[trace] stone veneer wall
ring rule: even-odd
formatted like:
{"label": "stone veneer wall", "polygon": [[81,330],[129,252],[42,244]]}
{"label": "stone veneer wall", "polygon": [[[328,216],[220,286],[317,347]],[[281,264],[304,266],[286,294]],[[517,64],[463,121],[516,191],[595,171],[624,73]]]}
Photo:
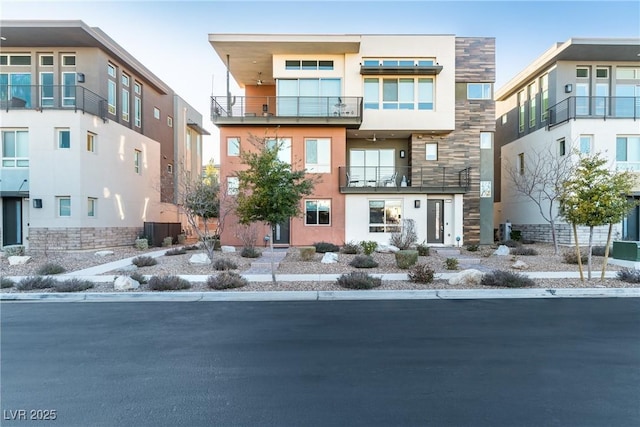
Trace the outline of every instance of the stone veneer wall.
{"label": "stone veneer wall", "polygon": [[135,240],[143,231],[143,227],[109,227],[105,228],[91,227],[80,227],[76,228],[29,228],[29,251],[60,250],[71,250],[94,249],[119,246],[128,246],[133,245]]}
{"label": "stone veneer wall", "polygon": [[[522,238],[540,242],[552,243],[551,224],[512,224],[512,230],[520,230],[522,233]],[[555,226],[559,245],[574,245],[575,243],[571,224],[558,224]],[[602,227],[595,227],[593,231],[593,245],[602,245],[606,244],[608,231],[608,226]],[[579,243],[582,247],[588,245],[589,233],[589,228],[580,226],[577,228]],[[613,226],[612,235],[612,241],[621,239],[621,228],[619,223]]]}

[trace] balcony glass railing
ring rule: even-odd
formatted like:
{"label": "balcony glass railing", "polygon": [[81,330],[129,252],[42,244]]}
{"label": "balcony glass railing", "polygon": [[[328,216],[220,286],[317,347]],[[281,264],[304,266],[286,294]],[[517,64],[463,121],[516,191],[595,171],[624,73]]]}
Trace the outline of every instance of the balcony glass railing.
{"label": "balcony glass railing", "polygon": [[277,96],[253,96],[249,97],[239,96],[213,96],[211,100],[211,119],[215,122],[222,118],[266,117],[297,118],[301,117],[310,118],[357,118],[362,116],[362,97],[299,97]]}
{"label": "balcony glass railing", "polygon": [[627,118],[636,119],[640,118],[640,97],[614,97],[586,96],[582,97],[578,96],[572,96],[556,104],[548,109],[549,126],[553,126],[567,121],[571,119],[584,118]]}
{"label": "balcony glass railing", "polygon": [[471,168],[459,169],[447,167],[433,167],[381,166],[377,167],[355,166],[339,166],[339,187],[343,192],[390,191],[406,191],[419,189],[426,191],[439,191],[466,192],[469,188],[471,179],[470,174]]}

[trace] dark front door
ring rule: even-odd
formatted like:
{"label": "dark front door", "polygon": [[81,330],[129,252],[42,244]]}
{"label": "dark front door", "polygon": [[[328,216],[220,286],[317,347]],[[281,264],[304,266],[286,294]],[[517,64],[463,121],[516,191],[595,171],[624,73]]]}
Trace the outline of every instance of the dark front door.
{"label": "dark front door", "polygon": [[285,221],[285,222],[277,224],[273,227],[273,244],[288,245],[290,242],[290,220]]}
{"label": "dark front door", "polygon": [[444,243],[444,224],[443,220],[444,208],[443,210],[444,200],[427,200],[427,243]]}
{"label": "dark front door", "polygon": [[3,210],[2,233],[2,240],[3,246],[17,244],[22,244],[22,198],[6,197],[2,199]]}

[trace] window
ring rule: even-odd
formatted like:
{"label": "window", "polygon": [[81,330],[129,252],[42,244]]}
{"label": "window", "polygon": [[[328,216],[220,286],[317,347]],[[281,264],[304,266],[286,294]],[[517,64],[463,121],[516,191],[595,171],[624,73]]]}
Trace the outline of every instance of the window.
{"label": "window", "polygon": [[75,55],[62,55],[62,66],[75,66],[76,64],[76,59]]}
{"label": "window", "polygon": [[160,118],[160,112],[159,108],[155,107],[154,108],[154,113],[153,111],[154,118],[159,120]]}
{"label": "window", "polygon": [[535,82],[528,86],[529,106],[529,127],[535,127],[537,114],[536,113],[536,102],[537,88]]}
{"label": "window", "polygon": [[230,195],[237,195],[239,191],[239,178],[237,177],[227,177],[227,194]]}
{"label": "window", "polygon": [[57,132],[58,148],[61,149],[69,149],[70,147],[70,130],[68,129],[58,129]]}
{"label": "window", "polygon": [[369,232],[379,233],[380,232],[384,233],[399,232],[401,229],[402,207],[402,200],[369,200]]}
{"label": "window", "polygon": [[518,127],[520,133],[524,132],[525,126],[525,93],[523,89],[522,91],[518,92]]}
{"label": "window", "polygon": [[167,126],[169,127],[173,127],[173,118],[171,116],[167,116]]}
{"label": "window", "polygon": [[364,78],[364,109],[379,109],[379,79],[375,78]]}
{"label": "window", "polygon": [[135,82],[134,85],[134,93],[137,95],[141,95],[142,87],[140,83],[139,82]]}
{"label": "window", "polygon": [[53,55],[41,55],[40,58],[40,65],[43,66],[53,66],[54,64],[54,59]]}
{"label": "window", "polygon": [[63,72],[62,75],[63,86],[62,89],[62,100],[63,106],[68,106],[70,107],[75,106],[76,79],[76,72]]}
{"label": "window", "polygon": [[428,143],[426,144],[425,145],[425,150],[426,154],[425,156],[425,160],[438,160],[438,144],[436,143]]}
{"label": "window", "polygon": [[114,65],[110,64],[108,64],[107,67],[108,75],[111,77],[115,78],[116,76],[116,69]]}
{"label": "window", "polygon": [[90,217],[94,217],[96,216],[97,198],[93,198],[89,197],[87,200],[87,216]]}
{"label": "window", "polygon": [[240,154],[240,138],[238,137],[228,137],[227,140],[227,155],[230,156],[239,156]]}
{"label": "window", "polygon": [[590,106],[589,97],[590,96],[589,89],[589,83],[576,83],[576,90],[575,109],[576,115],[584,116],[585,115],[589,115]]}
{"label": "window", "polygon": [[40,105],[43,107],[54,107],[54,87],[53,83],[54,79],[54,74],[51,72],[40,72]]}
{"label": "window", "polygon": [[122,78],[123,82],[121,102],[122,104],[122,119],[128,122],[130,119],[130,99],[129,97],[130,93],[128,88],[128,84],[124,86],[125,77],[127,82],[128,82],[128,77],[123,74]]}
{"label": "window", "polygon": [[141,110],[142,106],[141,102],[141,98],[135,95],[134,100],[134,122],[136,127],[141,127]]}
{"label": "window", "polygon": [[492,99],[492,92],[491,83],[467,83],[467,99],[488,100]]}
{"label": "window", "polygon": [[31,65],[31,55],[2,55],[0,58],[0,65],[26,66]]}
{"label": "window", "polygon": [[365,109],[379,109],[382,102],[382,109],[434,110],[434,78],[383,78],[381,87],[379,78],[364,78],[364,105]]}
{"label": "window", "polygon": [[579,67],[577,68],[576,69],[576,77],[579,78],[588,78],[589,76],[589,68]]}
{"label": "window", "polygon": [[134,171],[137,175],[141,173],[141,151],[139,150],[134,150]]}
{"label": "window", "polygon": [[395,166],[395,149],[351,149],[349,152],[349,181],[356,182],[363,185],[376,185],[376,183],[384,182],[388,180],[393,181],[397,176],[397,172]]}
{"label": "window", "polygon": [[2,167],[29,167],[28,141],[28,131],[24,130],[2,130]]}
{"label": "window", "polygon": [[518,164],[517,162],[518,168],[518,172],[520,175],[524,175],[525,173],[525,160],[524,153],[520,153],[519,155],[518,153]]}
{"label": "window", "polygon": [[501,116],[501,124],[504,125],[507,123],[508,119],[508,115],[506,113]]}
{"label": "window", "polygon": [[585,154],[590,154],[592,151],[592,142],[593,136],[591,135],[581,135],[579,139],[580,149],[580,153]]}
{"label": "window", "polygon": [[331,139],[327,138],[319,138],[315,139],[305,139],[305,168],[308,173],[331,173]]}
{"label": "window", "polygon": [[[279,149],[278,156],[279,160],[285,163],[291,164],[291,138],[278,138]],[[269,148],[273,148],[276,143],[276,138],[267,138],[266,143]]]}
{"label": "window", "polygon": [[480,148],[483,149],[491,149],[493,144],[493,133],[491,132],[480,132]]}
{"label": "window", "polygon": [[130,86],[130,79],[128,75],[124,73],[123,73],[121,77],[121,82],[123,86],[128,87]]}
{"label": "window", "polygon": [[27,109],[31,107],[31,73],[0,73],[0,97],[3,101],[10,100],[14,98],[20,98],[20,101],[24,101],[24,105]]}
{"label": "window", "polygon": [[334,70],[334,60],[285,60],[285,69],[288,70]]}
{"label": "window", "polygon": [[616,138],[616,157],[617,169],[637,172],[640,171],[640,136],[620,136]]}
{"label": "window", "polygon": [[401,59],[381,58],[368,58],[363,60],[363,65],[366,67],[377,67],[381,66],[392,67],[404,67],[427,66],[433,66],[436,59],[416,58],[405,58]]}
{"label": "window", "polygon": [[566,155],[566,143],[564,138],[562,138],[558,140],[558,145],[559,155],[562,156]]}
{"label": "window", "polygon": [[330,225],[330,207],[331,203],[330,200],[305,200],[305,225]]}
{"label": "window", "polygon": [[58,212],[58,216],[61,217],[70,217],[71,215],[71,198],[68,196],[59,196],[57,198]]}
{"label": "window", "polygon": [[86,148],[88,152],[95,152],[96,146],[95,148],[96,138],[97,135],[91,132],[87,132],[87,135]]}
{"label": "window", "polygon": [[608,79],[609,75],[609,72],[608,68],[597,68],[596,71],[596,78],[599,78]]}
{"label": "window", "polygon": [[629,80],[640,79],[640,68],[620,67],[616,67],[616,79],[621,80]]}
{"label": "window", "polygon": [[111,114],[115,115],[116,113],[116,82],[112,80],[108,80],[108,112]]}
{"label": "window", "polygon": [[541,122],[546,121],[548,113],[547,111],[549,107],[549,95],[548,78],[548,74],[546,74],[541,77],[540,81],[541,99]]}

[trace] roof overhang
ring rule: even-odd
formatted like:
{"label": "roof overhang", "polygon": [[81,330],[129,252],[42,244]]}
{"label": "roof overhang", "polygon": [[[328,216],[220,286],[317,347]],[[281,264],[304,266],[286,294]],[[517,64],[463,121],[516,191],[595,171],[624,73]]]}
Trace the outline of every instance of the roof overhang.
{"label": "roof overhang", "polygon": [[193,123],[189,122],[191,123],[187,123],[187,127],[191,128],[199,134],[202,135],[211,135],[209,132],[198,124],[197,123]]}

